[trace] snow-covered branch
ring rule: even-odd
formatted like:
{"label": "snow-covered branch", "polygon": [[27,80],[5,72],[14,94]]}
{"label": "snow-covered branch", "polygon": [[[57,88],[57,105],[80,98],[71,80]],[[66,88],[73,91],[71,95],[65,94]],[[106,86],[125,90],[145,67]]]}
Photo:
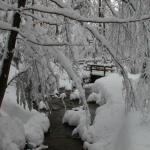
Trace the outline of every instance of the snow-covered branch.
{"label": "snow-covered branch", "polygon": [[19,32],[19,29],[15,27],[12,27],[11,24],[8,23],[0,20],[0,29],[3,30],[12,31]]}
{"label": "snow-covered branch", "polygon": [[52,42],[47,43],[43,43],[37,42],[31,39],[27,36],[26,35],[26,34],[22,32],[17,28],[13,27],[8,23],[1,21],[0,22],[0,29],[2,30],[13,31],[17,32],[27,41],[34,44],[42,46],[64,46],[68,45],[73,46],[73,45],[78,46],[82,46],[79,44],[73,44],[66,42],[61,43],[52,41]]}
{"label": "snow-covered branch", "polygon": [[72,45],[70,44],[66,42],[67,43],[63,42],[64,43],[55,42],[43,43],[32,40],[28,38],[28,37],[21,33],[19,33],[24,39],[24,41],[26,41],[36,45],[47,47],[52,46],[61,46]]}
{"label": "snow-covered branch", "polygon": [[22,40],[25,42],[28,42],[36,45],[45,47],[56,46],[89,46],[87,45],[86,45],[75,43],[61,42],[63,43],[55,42],[43,43],[32,40],[28,38],[23,34],[19,34],[24,38],[16,38]]}
{"label": "snow-covered branch", "polygon": [[26,69],[24,69],[24,70],[20,72],[9,80],[7,84],[7,87],[16,79],[26,72],[27,72],[28,68]]}
{"label": "snow-covered branch", "polygon": [[132,85],[130,79],[129,79],[127,74],[124,68],[119,61],[117,57],[115,57],[114,53],[113,55],[114,50],[110,43],[107,41],[103,35],[99,34],[98,30],[89,25],[84,25],[86,29],[87,28],[89,30],[98,41],[102,42],[102,43],[106,48],[109,53],[116,64],[120,69],[122,73],[123,79],[124,77],[126,92],[126,99],[125,97],[126,105],[126,110],[127,112],[131,110],[131,109],[133,106],[136,110],[135,102],[135,98]]}
{"label": "snow-covered branch", "polygon": [[29,16],[34,19],[40,21],[38,22],[43,23],[51,25],[62,25],[63,23],[63,22],[55,20],[44,18],[38,17],[31,13],[26,12],[22,12],[21,14],[27,16]]}
{"label": "snow-covered branch", "polygon": [[144,15],[139,18],[133,17],[128,18],[124,19],[119,18],[115,17],[106,17],[102,18],[98,17],[87,17],[89,18],[85,17],[81,16],[81,15],[73,10],[74,9],[68,8],[58,8],[52,9],[48,7],[42,6],[38,7],[40,6],[28,6],[24,8],[20,11],[32,10],[37,11],[44,13],[47,13],[54,14],[70,18],[71,19],[76,20],[82,22],[100,23],[129,23],[142,21],[149,20],[150,18],[150,14]]}
{"label": "snow-covered branch", "polygon": [[105,2],[113,15],[116,17],[118,16],[115,11],[113,7],[112,9],[112,7],[108,1],[106,0],[105,1]]}
{"label": "snow-covered branch", "polygon": [[87,123],[86,121],[87,128],[90,123],[90,114],[88,105],[86,101],[85,92],[86,91],[82,88],[82,84],[81,80],[76,74],[72,68],[72,65],[68,58],[60,51],[54,48],[53,50],[55,50],[51,52],[55,58],[64,68],[70,77],[75,83],[77,87],[80,92],[81,99],[83,103],[84,107],[84,108],[86,111],[87,118],[86,116],[87,121]]}
{"label": "snow-covered branch", "polygon": [[[28,10],[32,10],[41,12],[45,13],[54,14],[70,18],[71,19],[76,20],[82,22],[100,23],[127,23],[138,22],[148,20],[150,19],[150,14],[143,15],[140,17],[139,18],[135,17],[131,17],[123,19],[116,17],[116,14],[115,17],[106,17],[102,18],[98,17],[84,17],[80,15],[80,14],[75,11],[70,7],[64,3],[60,1],[56,0],[50,0],[53,2],[57,4],[57,5],[62,8],[52,8],[54,9],[44,6],[27,6],[24,8],[17,8],[14,6],[13,5],[11,6],[8,5],[3,2],[2,4],[3,4],[0,8],[3,10],[7,9],[7,11],[16,11],[26,13],[23,11]],[[114,14],[114,11],[110,8],[110,4],[109,7]],[[3,7],[1,7],[5,4],[7,6]],[[31,16],[34,17],[36,16]],[[37,20],[37,17],[36,18]]]}
{"label": "snow-covered branch", "polygon": [[53,2],[61,8],[69,8],[69,6],[65,4],[65,3],[60,0],[51,0],[49,1]]}

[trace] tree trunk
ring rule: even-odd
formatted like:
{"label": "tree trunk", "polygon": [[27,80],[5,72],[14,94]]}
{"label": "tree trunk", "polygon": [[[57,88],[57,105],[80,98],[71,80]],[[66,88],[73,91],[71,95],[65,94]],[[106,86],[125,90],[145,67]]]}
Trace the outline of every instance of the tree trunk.
{"label": "tree trunk", "polygon": [[[5,50],[4,55],[2,61],[1,71],[0,76],[0,108],[3,100],[7,85],[8,78],[10,67],[12,60],[14,52],[13,51],[15,47],[16,41],[16,40],[18,33],[14,31],[11,31],[8,37],[7,46]],[[19,13],[15,12],[13,17],[13,21],[12,26],[14,27],[19,28],[21,22],[21,18]],[[23,7],[25,6],[26,0],[18,0],[18,8]]]}
{"label": "tree trunk", "polygon": [[[100,18],[104,18],[104,15],[102,3],[104,1],[100,0],[99,1],[99,5],[98,8],[99,6],[98,11],[98,15]],[[101,34],[105,36],[105,23],[100,23],[99,25]],[[101,30],[101,28],[102,28],[102,29]]]}

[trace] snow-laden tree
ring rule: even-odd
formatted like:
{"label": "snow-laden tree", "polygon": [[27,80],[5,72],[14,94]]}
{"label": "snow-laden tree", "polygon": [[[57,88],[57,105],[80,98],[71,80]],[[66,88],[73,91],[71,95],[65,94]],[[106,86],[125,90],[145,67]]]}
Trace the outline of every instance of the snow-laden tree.
{"label": "snow-laden tree", "polygon": [[[128,71],[135,74],[136,73],[140,73],[141,75],[140,82],[136,85],[134,85],[136,90],[135,91],[135,103],[137,109],[144,110],[148,111],[149,109],[149,78],[149,46],[150,48],[149,41],[149,29],[150,23],[149,25],[149,20],[142,20],[144,21],[139,21],[128,24],[112,24],[111,28],[110,29],[111,33],[109,39],[111,40],[112,44],[115,49],[115,54],[122,63],[127,67]],[[134,17],[139,18],[149,13],[150,3],[148,0],[140,1],[131,0],[127,1],[122,0],[122,2],[118,1],[119,9],[112,14],[119,17],[124,18]],[[111,6],[110,9],[114,12],[114,10]]]}
{"label": "snow-laden tree", "polygon": [[[16,42],[16,40],[18,33],[17,31],[10,31],[10,33],[8,35],[7,43],[5,47],[5,49],[3,53],[1,65],[0,76],[0,105],[1,105],[5,92],[7,86],[7,82],[9,73],[10,67],[12,60],[15,46]],[[20,14],[18,12],[14,12],[16,13],[13,13],[12,18],[12,27],[14,28],[18,28],[20,27],[21,19]],[[17,7],[18,9],[25,6],[26,0],[20,0],[19,2],[18,0]],[[1,24],[5,27],[5,26],[1,20]],[[5,5],[4,8],[5,10]],[[1,6],[3,6],[2,4]]]}

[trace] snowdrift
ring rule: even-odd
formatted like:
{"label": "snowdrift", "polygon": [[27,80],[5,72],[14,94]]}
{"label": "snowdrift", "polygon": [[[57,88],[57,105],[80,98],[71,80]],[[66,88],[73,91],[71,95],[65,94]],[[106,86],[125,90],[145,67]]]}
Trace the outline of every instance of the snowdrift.
{"label": "snowdrift", "polygon": [[43,142],[44,138],[44,132],[47,132],[50,124],[49,125],[49,120],[47,116],[34,110],[30,112],[29,110],[24,110],[20,105],[16,104],[16,100],[15,89],[13,86],[7,89],[7,92],[4,99],[0,113],[0,150],[19,150],[24,148],[26,143],[26,142],[34,147],[40,146]]}
{"label": "snowdrift", "polygon": [[[93,93],[89,96],[88,101],[94,100],[98,103],[105,99],[106,103],[97,108],[95,118],[93,123],[87,130],[83,124],[83,110],[78,110],[77,112],[73,110],[67,111],[64,117],[65,122],[71,125],[77,125],[73,132],[74,133],[78,133],[84,142],[84,148],[90,150],[149,150],[150,146],[149,140],[150,138],[150,114],[144,114],[138,111],[128,113],[128,115],[125,115],[125,107],[123,95],[124,95],[122,90],[123,88],[122,77],[115,73],[114,73],[106,77],[99,79],[92,85],[92,89]],[[129,75],[133,84],[137,83],[138,79],[139,79],[139,75]]]}

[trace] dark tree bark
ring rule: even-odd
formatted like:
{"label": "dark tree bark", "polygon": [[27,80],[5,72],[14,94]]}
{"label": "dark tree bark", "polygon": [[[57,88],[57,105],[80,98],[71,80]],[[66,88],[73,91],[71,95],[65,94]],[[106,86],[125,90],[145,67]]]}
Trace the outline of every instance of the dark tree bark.
{"label": "dark tree bark", "polygon": [[[98,15],[100,18],[104,18],[104,16],[102,8],[102,2],[104,1],[100,0],[99,1],[99,7],[98,12],[99,10]],[[102,33],[105,37],[105,23],[100,23],[99,26],[101,28],[103,28],[101,32],[101,35]]]}
{"label": "dark tree bark", "polygon": [[[12,60],[14,52],[13,51],[15,47],[16,41],[16,40],[18,33],[14,31],[11,31],[8,38],[7,46],[4,53],[4,57],[2,61],[2,66],[0,76],[0,108],[3,100],[7,85],[8,77],[10,69],[10,67]],[[20,14],[16,12],[15,12],[13,17],[13,21],[12,26],[18,28],[20,27],[21,19]],[[18,0],[18,8],[23,7],[25,6],[26,0]]]}

